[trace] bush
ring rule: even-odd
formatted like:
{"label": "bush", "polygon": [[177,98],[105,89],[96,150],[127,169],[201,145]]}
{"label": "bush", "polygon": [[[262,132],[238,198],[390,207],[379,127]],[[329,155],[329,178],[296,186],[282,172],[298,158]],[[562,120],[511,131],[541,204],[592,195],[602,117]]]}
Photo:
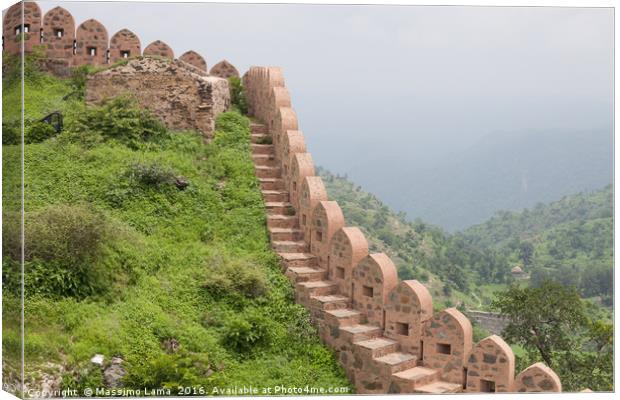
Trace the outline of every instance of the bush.
{"label": "bush", "polygon": [[158,188],[164,185],[174,184],[175,180],[175,175],[173,171],[156,163],[145,164],[141,163],[135,163],[129,168],[128,173],[130,179],[147,186],[153,186]]}
{"label": "bush", "polygon": [[21,140],[21,120],[13,120],[9,121],[2,121],[2,145],[15,145],[20,144]]}
{"label": "bush", "polygon": [[48,139],[56,135],[56,130],[52,125],[45,122],[39,121],[32,123],[26,131],[24,140],[26,144],[34,143],[38,143]]}
{"label": "bush", "polygon": [[206,282],[202,286],[210,293],[217,296],[223,296],[239,294],[247,298],[255,298],[264,295],[267,291],[267,283],[265,275],[261,266],[239,257],[229,258],[218,254],[210,259],[207,266],[208,272],[208,276]]}
{"label": "bush", "polygon": [[87,107],[78,111],[68,124],[67,130],[69,137],[87,144],[98,141],[98,136],[104,140],[115,140],[133,149],[141,148],[147,143],[153,143],[160,144],[170,138],[169,134],[165,126],[153,116],[149,110],[141,108],[135,100],[128,96],[120,96],[109,100],[101,106]]}
{"label": "bush", "polygon": [[[106,243],[111,238],[109,224],[102,215],[82,206],[54,205],[37,212],[30,212],[25,215],[25,282],[27,295],[38,294],[54,296],[70,296],[80,298],[104,292],[110,288],[115,272],[107,269],[99,262]],[[4,260],[4,276],[8,287],[19,283],[19,261],[21,257],[21,246],[18,213],[4,214],[6,221],[3,225],[3,249],[4,255],[15,261]]]}
{"label": "bush", "polygon": [[208,356],[203,353],[191,353],[182,349],[178,353],[170,354],[162,354],[154,357],[142,365],[130,366],[128,370],[128,375],[122,380],[126,387],[132,387],[152,389],[159,389],[163,388],[176,389],[179,387],[188,387],[200,384],[205,384],[210,380],[206,379],[214,372],[210,366]]}
{"label": "bush", "polygon": [[251,352],[263,347],[268,346],[272,338],[273,321],[253,310],[239,314],[233,315],[224,323],[223,332],[223,343],[227,349],[232,350],[241,355],[248,356]]}
{"label": "bush", "polygon": [[247,103],[241,79],[233,76],[228,78],[231,100],[232,105],[237,108],[240,113],[245,114],[248,112]]}

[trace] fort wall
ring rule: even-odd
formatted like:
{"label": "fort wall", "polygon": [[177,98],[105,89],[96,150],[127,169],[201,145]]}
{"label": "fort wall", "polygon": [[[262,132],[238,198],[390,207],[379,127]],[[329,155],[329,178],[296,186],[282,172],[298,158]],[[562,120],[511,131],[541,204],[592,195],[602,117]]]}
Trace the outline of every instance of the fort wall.
{"label": "fort wall", "polygon": [[[268,213],[267,223],[273,247],[281,257],[283,270],[295,286],[296,301],[308,308],[324,343],[331,347],[359,393],[413,393],[488,392],[560,392],[561,384],[557,375],[542,363],[534,364],[515,376],[515,357],[509,345],[500,336],[492,335],[474,344],[471,323],[464,314],[452,307],[434,314],[430,292],[418,281],[398,281],[395,265],[386,254],[369,254],[367,241],[360,229],[347,226],[337,202],[329,200],[322,180],[317,176],[286,87],[281,69],[277,67],[253,67],[242,76],[250,115],[261,121],[272,138],[272,145],[254,144],[254,156],[257,173],[265,199]],[[276,203],[270,200],[277,195],[278,200],[289,199]],[[285,214],[279,210],[293,209]]]}
{"label": "fort wall", "polygon": [[[61,7],[55,7],[42,16],[41,10],[36,2],[27,1],[14,4],[6,11],[3,21],[3,51],[9,54],[18,55],[22,53],[22,43],[25,54],[33,53],[37,48],[41,49],[44,57],[40,64],[49,72],[61,76],[68,76],[72,67],[78,67],[84,65],[101,66],[110,65],[124,59],[146,56],[174,59],[174,50],[162,40],[157,40],[149,44],[142,50],[139,36],[125,27],[111,35],[102,23],[92,18],[82,22],[76,26],[75,20],[69,11]],[[239,72],[229,61],[223,60],[217,63],[207,72],[207,64],[203,56],[190,49],[179,57],[180,60],[194,67],[196,73],[228,79],[233,76],[240,77]]]}

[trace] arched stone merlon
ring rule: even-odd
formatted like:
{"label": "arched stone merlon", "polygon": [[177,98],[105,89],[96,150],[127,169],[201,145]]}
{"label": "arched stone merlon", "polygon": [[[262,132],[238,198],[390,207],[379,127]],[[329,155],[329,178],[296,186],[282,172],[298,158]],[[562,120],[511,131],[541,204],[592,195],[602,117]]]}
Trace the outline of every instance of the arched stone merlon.
{"label": "arched stone merlon", "polygon": [[472,350],[467,361],[467,392],[508,392],[513,390],[515,369],[515,357],[509,345],[500,337],[496,335],[492,335],[480,341]]}
{"label": "arched stone merlon", "polygon": [[453,383],[464,384],[464,374],[468,356],[472,347],[473,333],[471,322],[459,311],[455,308],[448,308],[436,314],[424,324],[422,337],[423,355],[423,366],[430,368],[440,370],[442,380]]}
{"label": "arched stone merlon", "polygon": [[343,227],[335,233],[330,242],[328,273],[329,279],[337,284],[339,293],[348,297],[352,297],[352,278],[353,268],[370,253],[368,243],[364,235],[360,229],[356,227]]}
{"label": "arched stone merlon", "polygon": [[94,19],[89,19],[78,26],[76,34],[76,48],[74,58],[74,65],[103,65],[107,63],[108,35],[106,28],[101,23]]}
{"label": "arched stone merlon", "polygon": [[193,66],[207,74],[208,69],[207,68],[207,64],[204,58],[199,54],[192,50],[190,50],[180,55],[179,60],[183,61]]}
{"label": "arched stone merlon", "polygon": [[267,127],[272,134],[276,160],[281,160],[282,152],[282,137],[284,133],[290,130],[298,130],[298,125],[296,113],[291,107],[280,107],[274,122]]}
{"label": "arched stone merlon", "polygon": [[368,255],[364,258],[353,268],[352,279],[352,298],[353,308],[365,314],[369,324],[378,326],[382,328],[385,326],[385,312],[384,308],[387,302],[388,294],[397,286],[398,282],[396,268],[390,258],[382,252]]}
{"label": "arched stone merlon", "polygon": [[515,379],[513,392],[562,392],[562,387],[561,382],[556,373],[542,362],[538,362],[523,370]]}
{"label": "arched stone merlon", "polygon": [[222,78],[227,79],[231,77],[239,77],[239,73],[237,69],[230,63],[226,60],[222,60],[216,64],[212,67],[209,73],[210,75]]}
{"label": "arched stone merlon", "polygon": [[271,87],[271,102],[276,109],[283,107],[291,107],[291,98],[287,88],[281,86]]}
{"label": "arched stone merlon", "polygon": [[419,358],[423,355],[421,346],[424,322],[432,318],[433,312],[432,298],[426,287],[416,280],[402,281],[389,295],[387,303],[385,306],[386,316],[386,323],[384,336],[388,337],[399,342],[403,350],[413,354]]}
{"label": "arched stone merlon", "polygon": [[299,214],[299,224],[304,236],[304,241],[309,245],[311,241],[312,227],[311,221],[314,209],[319,203],[328,199],[325,187],[321,178],[317,176],[307,176],[302,183],[300,194],[298,216]]}
{"label": "arched stone merlon", "polygon": [[311,221],[310,248],[311,253],[317,257],[318,263],[320,268],[327,269],[329,253],[329,244],[332,237],[340,228],[344,227],[344,217],[341,209],[336,201],[320,201],[313,210]]}
{"label": "arched stone merlon", "polygon": [[[33,2],[21,2],[13,5],[6,11],[3,21],[3,28],[4,50],[11,54],[21,54],[22,38],[23,36],[24,50],[27,53],[32,52],[33,48],[41,43],[40,39],[41,31],[41,19],[42,13],[37,3]],[[23,21],[22,18],[22,3],[23,5]]]}
{"label": "arched stone merlon", "polygon": [[174,59],[174,53],[171,47],[164,42],[160,40],[156,40],[148,45],[144,50],[143,53],[144,56],[156,56],[170,59]]}
{"label": "arched stone merlon", "polygon": [[42,30],[42,43],[46,46],[46,58],[71,60],[73,56],[73,51],[75,36],[75,22],[73,16],[65,9],[61,7],[55,7],[47,12],[44,16]]}
{"label": "arched stone merlon", "polygon": [[141,56],[141,44],[137,35],[127,29],[122,29],[113,35],[110,41],[109,54],[111,63],[124,59]]}
{"label": "arched stone merlon", "polygon": [[306,147],[304,137],[302,132],[295,130],[288,130],[282,137],[282,155],[281,164],[282,176],[286,188],[290,186],[290,177],[292,164],[294,155],[298,153],[306,153]]}
{"label": "arched stone merlon", "polygon": [[312,158],[310,153],[295,153],[292,158],[290,173],[287,180],[289,184],[287,188],[289,192],[290,201],[296,211],[299,211],[299,195],[304,179],[308,176],[312,176],[316,175]]}
{"label": "arched stone merlon", "polygon": [[283,73],[281,67],[267,67],[267,81],[269,87],[285,87],[285,83]]}

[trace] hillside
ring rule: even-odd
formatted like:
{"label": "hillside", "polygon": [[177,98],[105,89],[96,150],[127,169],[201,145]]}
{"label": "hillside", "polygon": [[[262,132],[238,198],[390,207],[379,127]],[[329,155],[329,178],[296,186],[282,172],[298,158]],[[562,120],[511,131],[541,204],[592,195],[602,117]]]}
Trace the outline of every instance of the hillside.
{"label": "hillside", "polygon": [[548,204],[540,204],[532,209],[526,209],[520,212],[500,212],[486,222],[468,229],[462,233],[467,242],[485,249],[497,251],[503,254],[513,263],[522,267],[531,275],[532,284],[538,284],[545,279],[552,279],[567,285],[573,285],[579,288],[584,297],[600,297],[604,304],[613,304],[613,187],[609,185],[601,190],[576,194]]}
{"label": "hillside", "polygon": [[364,191],[346,178],[333,175],[329,171],[320,168],[319,173],[323,178],[329,195],[339,202],[349,224],[359,226],[367,236],[374,251],[383,251],[395,260],[401,279],[418,279],[430,287],[433,295],[449,304],[464,303],[467,307],[486,308],[496,292],[514,281],[511,270],[515,265],[523,265],[521,254],[525,251],[530,255],[525,269],[532,279],[520,282],[538,284],[547,278],[578,287],[583,297],[594,297],[609,305],[613,294],[612,281],[612,190],[611,186],[596,192],[578,194],[547,205],[540,204],[534,210],[525,210],[520,213],[502,212],[483,224],[471,228],[462,233],[451,234],[420,220],[408,222],[404,214],[396,214],[375,196]]}
{"label": "hillside", "polygon": [[539,203],[545,203],[586,190],[595,190],[611,183],[613,178],[612,128],[602,128],[589,131],[553,131],[529,133],[494,133],[471,145],[468,149],[457,153],[437,155],[434,159],[419,162],[415,159],[394,157],[387,159],[378,152],[372,154],[376,157],[383,157],[357,166],[348,174],[356,181],[377,195],[394,209],[404,211],[412,219],[418,218],[453,232],[484,222],[498,210],[518,210],[535,207]]}
{"label": "hillside", "polygon": [[[233,110],[218,117],[214,140],[205,145],[200,134],[193,132],[171,132],[128,98],[119,98],[99,107],[86,107],[79,98],[84,76],[65,81],[37,72],[29,59],[26,92],[27,115],[33,120],[55,110],[64,111],[65,129],[59,136],[40,124],[27,122],[25,154],[26,287],[25,328],[26,379],[28,388],[59,388],[114,387],[122,382],[126,388],[145,389],[169,388],[177,396],[177,386],[191,386],[210,395],[214,387],[229,388],[250,385],[259,387],[292,386],[350,387],[330,351],[321,344],[305,310],[294,303],[292,286],[280,271],[279,262],[269,245],[263,204],[250,155],[249,120]],[[3,160],[3,369],[6,383],[17,382],[20,358],[19,233],[20,146],[16,145],[19,103],[20,82],[9,69],[4,81]],[[101,367],[89,361],[97,354],[105,356]]]}

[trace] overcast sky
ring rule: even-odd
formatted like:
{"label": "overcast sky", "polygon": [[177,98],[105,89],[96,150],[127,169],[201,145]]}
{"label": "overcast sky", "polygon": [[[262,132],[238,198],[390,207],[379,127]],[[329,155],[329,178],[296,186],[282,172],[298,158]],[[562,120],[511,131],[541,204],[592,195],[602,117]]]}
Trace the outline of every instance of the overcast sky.
{"label": "overcast sky", "polygon": [[378,159],[375,154],[424,162],[466,148],[485,135],[536,130],[590,129],[609,126],[612,122],[613,86],[613,12],[611,8],[592,8],[419,6],[235,5],[229,4],[39,2],[44,12],[60,4],[74,15],[77,24],[93,16],[107,27],[110,36],[122,28],[129,28],[140,37],[143,48],[158,38],[171,45],[177,57],[190,48],[202,54],[210,67],[225,57],[243,73],[252,65],[277,65],[283,67],[287,84],[310,150],[316,163],[341,173],[353,171],[357,163],[368,163]]}

